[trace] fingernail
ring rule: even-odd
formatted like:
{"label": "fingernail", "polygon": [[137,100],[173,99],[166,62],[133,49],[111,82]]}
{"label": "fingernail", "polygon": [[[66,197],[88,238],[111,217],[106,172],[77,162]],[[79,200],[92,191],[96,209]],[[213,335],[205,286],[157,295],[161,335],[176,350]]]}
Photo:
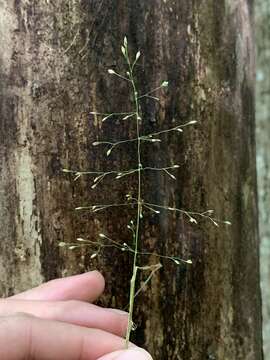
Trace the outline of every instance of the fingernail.
{"label": "fingernail", "polygon": [[141,349],[129,349],[131,350],[120,351],[105,355],[105,356],[97,360],[153,360],[151,356],[145,351]]}

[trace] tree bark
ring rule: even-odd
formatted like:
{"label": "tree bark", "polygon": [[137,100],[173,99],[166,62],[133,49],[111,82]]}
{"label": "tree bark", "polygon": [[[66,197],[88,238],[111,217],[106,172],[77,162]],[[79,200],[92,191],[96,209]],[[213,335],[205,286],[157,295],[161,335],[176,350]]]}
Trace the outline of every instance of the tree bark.
{"label": "tree bark", "polygon": [[263,306],[263,327],[264,349],[265,360],[270,360],[270,301],[270,232],[269,222],[270,214],[270,180],[269,175],[270,153],[270,126],[269,122],[270,112],[270,71],[269,67],[270,55],[270,31],[268,26],[270,18],[270,6],[268,2],[264,0],[260,0],[256,2],[256,26],[257,64],[257,83],[256,100],[257,128],[257,158],[258,180],[259,206],[259,222],[261,245],[260,244],[261,266],[262,302]]}
{"label": "tree bark", "polygon": [[[109,121],[102,126],[99,118],[88,114],[92,111],[110,112],[130,110],[130,102],[127,85],[108,75],[107,69],[117,67],[123,70],[120,46],[126,34],[133,55],[139,48],[143,55],[138,67],[138,85],[142,92],[147,92],[165,80],[169,81],[168,91],[160,95],[160,102],[142,101],[143,133],[153,132],[196,119],[199,125],[185,129],[183,135],[168,134],[161,143],[144,146],[142,153],[143,164],[160,167],[173,163],[182,165],[177,172],[177,181],[155,174],[148,173],[143,179],[143,197],[150,201],[195,211],[215,209],[218,218],[231,220],[232,226],[215,227],[205,220],[193,225],[184,217],[163,212],[159,215],[145,214],[141,247],[147,251],[193,259],[193,266],[178,266],[164,260],[162,270],[155,275],[147,289],[137,299],[135,316],[138,328],[134,334],[134,341],[148,349],[155,359],[223,359],[261,360],[261,326],[254,125],[254,86],[253,12],[252,1],[211,0],[201,1],[138,0],[100,1],[38,1],[6,0],[0,2],[1,14],[1,114],[0,143],[1,159],[1,194],[0,291],[5,296],[32,286],[49,279],[99,268],[107,278],[107,289],[102,301],[104,305],[123,307],[127,304],[132,257],[113,249],[92,261],[90,249],[71,251],[58,247],[59,242],[72,242],[79,236],[95,240],[100,232],[105,232],[118,241],[129,241],[130,236],[125,227],[134,214],[122,209],[95,214],[74,211],[74,207],[97,203],[122,202],[127,192],[136,192],[136,178],[132,176],[123,181],[107,181],[97,190],[91,190],[91,179],[86,177],[75,182],[60,170],[64,168],[83,170],[124,169],[134,167],[135,147],[124,146],[107,158],[101,149],[90,145],[97,139],[122,139],[135,133],[131,122]],[[155,263],[154,257],[140,259],[142,264]]]}

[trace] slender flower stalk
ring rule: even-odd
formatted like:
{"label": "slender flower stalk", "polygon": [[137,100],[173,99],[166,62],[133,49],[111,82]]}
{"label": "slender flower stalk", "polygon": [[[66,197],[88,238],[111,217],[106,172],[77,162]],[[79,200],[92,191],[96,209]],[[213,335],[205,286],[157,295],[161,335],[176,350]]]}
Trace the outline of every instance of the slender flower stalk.
{"label": "slender flower stalk", "polygon": [[[74,175],[74,181],[85,175],[94,176],[92,188],[93,189],[100,185],[105,178],[111,176],[118,180],[126,176],[136,175],[137,179],[137,188],[136,195],[127,194],[125,201],[113,204],[96,204],[77,207],[76,211],[90,211],[95,213],[117,207],[130,207],[136,209],[136,216],[135,221],[131,220],[127,227],[132,233],[132,238],[133,242],[132,246],[125,243],[122,244],[112,239],[106,235],[100,232],[98,241],[88,240],[90,239],[77,238],[76,242],[68,244],[63,242],[59,243],[59,247],[68,247],[68,249],[73,250],[84,247],[91,247],[94,251],[91,256],[92,259],[96,258],[104,249],[113,247],[122,252],[130,252],[133,256],[132,276],[130,281],[129,310],[128,326],[126,334],[126,347],[129,346],[131,332],[134,328],[133,316],[134,310],[134,302],[137,295],[143,290],[154,275],[162,266],[159,261],[157,264],[149,266],[138,266],[138,257],[151,256],[169,261],[173,261],[176,265],[185,264],[193,264],[190,259],[186,260],[176,256],[165,255],[141,250],[140,237],[141,220],[143,216],[143,212],[149,212],[157,214],[164,211],[180,213],[190,222],[196,225],[199,218],[208,220],[218,227],[220,222],[229,225],[230,221],[221,221],[215,218],[213,210],[208,210],[201,212],[197,212],[181,209],[174,206],[168,206],[152,203],[142,198],[142,172],[149,171],[160,172],[176,181],[176,177],[172,172],[180,167],[178,164],[170,164],[166,166],[160,167],[143,166],[141,156],[141,148],[144,143],[148,142],[153,143],[162,141],[162,135],[171,132],[182,133],[183,129],[196,123],[195,119],[173,127],[148,134],[142,134],[141,127],[143,120],[140,108],[140,100],[146,97],[155,100],[160,100],[156,97],[152,96],[152,94],[168,86],[168,82],[164,81],[157,87],[143,95],[139,95],[134,73],[134,68],[141,55],[139,50],[133,63],[129,54],[128,43],[125,36],[121,50],[127,66],[127,76],[124,76],[112,69],[107,70],[109,74],[127,82],[130,86],[132,91],[134,109],[130,112],[103,113],[91,112],[93,115],[102,117],[102,122],[116,118],[122,118],[122,120],[136,121],[136,137],[129,139],[125,139],[117,141],[94,141],[93,146],[103,145],[108,147],[106,153],[108,157],[117,146],[136,142],[137,148],[137,163],[134,169],[119,170],[115,169],[107,171],[86,171],[63,169],[63,172]],[[139,289],[136,289],[136,282],[139,269],[140,271],[149,271],[150,273]]]}
{"label": "slender flower stalk", "polygon": [[[129,57],[128,50],[127,40],[125,38],[124,43],[124,47],[125,49],[124,56],[127,62],[129,69],[128,73],[132,86],[134,103],[135,105],[136,127],[137,137],[137,166],[138,170],[137,174],[138,178],[137,191],[137,218],[136,220],[135,245],[133,261],[133,274],[130,283],[130,290],[129,313],[128,326],[127,330],[126,339],[126,345],[128,348],[130,336],[133,324],[133,315],[134,303],[135,291],[137,275],[138,268],[137,264],[138,248],[139,243],[140,221],[142,214],[143,209],[142,206],[141,183],[141,171],[142,167],[141,158],[141,148],[140,127],[140,123],[141,119],[139,107],[138,92],[136,87],[135,80],[133,74],[133,70],[134,66],[131,65]],[[137,53],[136,60],[138,59],[139,53]]]}

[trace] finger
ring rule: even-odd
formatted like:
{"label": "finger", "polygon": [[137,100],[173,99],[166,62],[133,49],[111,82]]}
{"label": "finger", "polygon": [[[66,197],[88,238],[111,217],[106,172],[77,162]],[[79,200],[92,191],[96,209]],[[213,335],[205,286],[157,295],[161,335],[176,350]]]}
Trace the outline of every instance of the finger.
{"label": "finger", "polygon": [[124,348],[125,344],[124,339],[100,330],[94,329],[90,329],[56,321],[46,320],[20,314],[15,316],[0,318],[0,358],[5,360],[32,359],[46,360],[53,359],[78,360],[96,360],[104,355]]}
{"label": "finger", "polygon": [[87,273],[73,276],[61,279],[52,280],[35,288],[11,297],[13,299],[36,300],[71,300],[94,301],[101,295],[104,290],[105,282],[103,276],[97,271],[93,271]]}
{"label": "finger", "polygon": [[120,336],[124,336],[126,332],[128,320],[128,316],[126,312],[121,312],[117,310],[102,308],[95,305],[80,301],[36,301],[8,299],[4,299],[0,301],[0,316],[11,315],[18,313],[27,313],[43,319],[54,320],[61,321],[86,327],[100,329]]}
{"label": "finger", "polygon": [[120,351],[117,351],[110,354],[105,355],[98,359],[99,360],[153,360],[153,359],[149,353],[142,349],[136,348],[137,349],[132,349]]}

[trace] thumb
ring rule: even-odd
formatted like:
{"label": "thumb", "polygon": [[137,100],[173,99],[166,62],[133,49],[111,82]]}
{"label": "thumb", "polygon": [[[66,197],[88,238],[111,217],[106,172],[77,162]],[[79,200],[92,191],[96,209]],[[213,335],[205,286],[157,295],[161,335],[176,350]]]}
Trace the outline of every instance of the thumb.
{"label": "thumb", "polygon": [[131,349],[119,351],[114,352],[106,355],[98,359],[99,360],[153,360],[150,354],[144,350],[139,348],[137,349]]}

